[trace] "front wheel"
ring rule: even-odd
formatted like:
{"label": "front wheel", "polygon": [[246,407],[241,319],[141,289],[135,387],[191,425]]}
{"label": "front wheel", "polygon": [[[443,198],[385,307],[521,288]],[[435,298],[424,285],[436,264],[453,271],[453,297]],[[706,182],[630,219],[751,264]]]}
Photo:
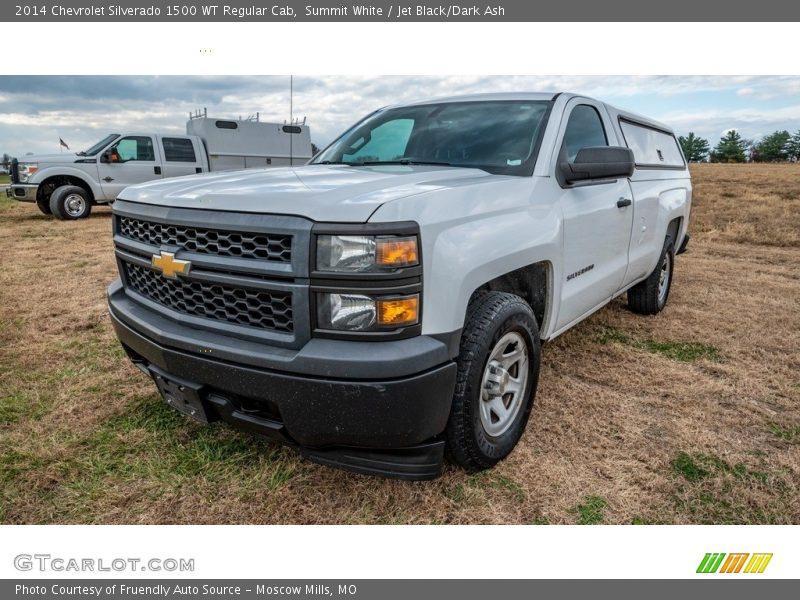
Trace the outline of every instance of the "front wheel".
{"label": "front wheel", "polygon": [[479,295],[470,305],[461,342],[456,389],[446,432],[446,443],[449,459],[469,471],[474,472],[492,467],[509,454],[519,441],[531,413],[538,380],[541,347],[537,322],[529,305],[519,296],[496,291]]}
{"label": "front wheel", "polygon": [[41,213],[48,215],[52,214],[51,208],[50,210],[49,200],[37,199],[36,204]]}
{"label": "front wheel", "polygon": [[65,185],[57,188],[52,192],[50,199],[50,208],[53,215],[62,220],[74,220],[88,217],[91,211],[91,203],[87,191],[81,187],[69,185]]}

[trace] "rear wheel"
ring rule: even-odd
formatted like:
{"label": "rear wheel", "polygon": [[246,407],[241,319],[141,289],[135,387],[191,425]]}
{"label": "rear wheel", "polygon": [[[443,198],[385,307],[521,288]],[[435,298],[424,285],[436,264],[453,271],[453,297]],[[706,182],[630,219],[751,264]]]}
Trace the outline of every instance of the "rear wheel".
{"label": "rear wheel", "polygon": [[67,220],[74,220],[88,217],[91,211],[91,203],[87,191],[80,187],[70,185],[67,185],[56,188],[53,192],[50,199],[50,208],[53,215],[60,219]]}
{"label": "rear wheel", "polygon": [[538,379],[541,344],[536,320],[530,307],[522,298],[508,293],[493,292],[479,295],[471,304],[469,308],[458,361],[458,378],[446,435],[448,456],[454,462],[469,471],[477,471],[491,467],[511,453],[521,437],[531,412]]}
{"label": "rear wheel", "polygon": [[674,242],[671,236],[667,236],[658,262],[653,272],[643,281],[631,288],[627,293],[629,307],[634,313],[649,315],[653,315],[663,310],[667,302],[671,286],[674,266]]}

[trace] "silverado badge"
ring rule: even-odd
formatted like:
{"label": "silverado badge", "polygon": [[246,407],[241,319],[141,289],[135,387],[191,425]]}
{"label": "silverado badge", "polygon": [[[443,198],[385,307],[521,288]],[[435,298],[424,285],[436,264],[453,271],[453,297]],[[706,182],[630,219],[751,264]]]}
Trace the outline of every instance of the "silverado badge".
{"label": "silverado badge", "polygon": [[154,269],[158,270],[166,277],[172,279],[176,279],[178,274],[185,275],[189,273],[191,266],[191,262],[182,260],[176,259],[174,254],[169,252],[161,251],[160,254],[154,254],[151,260],[151,264]]}

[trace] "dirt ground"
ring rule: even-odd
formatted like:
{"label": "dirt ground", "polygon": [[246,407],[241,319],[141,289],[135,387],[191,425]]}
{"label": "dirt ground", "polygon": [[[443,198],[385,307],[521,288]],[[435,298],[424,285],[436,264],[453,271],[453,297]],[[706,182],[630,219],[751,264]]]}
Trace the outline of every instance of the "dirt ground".
{"label": "dirt ground", "polygon": [[87,222],[57,222],[38,213],[36,206],[0,201],[0,523],[800,523],[800,165],[700,165],[693,168],[695,194],[690,251],[678,258],[669,307],[655,318],[630,314],[622,297],[545,348],[538,397],[527,432],[512,456],[490,472],[470,476],[450,466],[436,482],[394,482],[353,475],[305,462],[293,452],[233,431],[225,425],[194,426],[164,406],[150,381],[126,361],[111,331],[104,299],[105,287],[115,276],[108,209],[98,209]]}

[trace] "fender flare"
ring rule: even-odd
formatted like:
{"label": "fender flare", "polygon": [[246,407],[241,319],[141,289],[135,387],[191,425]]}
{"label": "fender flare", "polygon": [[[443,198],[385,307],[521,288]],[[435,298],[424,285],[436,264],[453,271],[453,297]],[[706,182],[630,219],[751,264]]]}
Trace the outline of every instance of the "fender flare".
{"label": "fender flare", "polygon": [[103,200],[103,193],[99,183],[95,181],[84,171],[71,167],[49,167],[37,172],[34,178],[36,180],[28,182],[40,185],[50,178],[59,176],[68,177],[80,180],[91,193],[94,199],[98,199]]}

